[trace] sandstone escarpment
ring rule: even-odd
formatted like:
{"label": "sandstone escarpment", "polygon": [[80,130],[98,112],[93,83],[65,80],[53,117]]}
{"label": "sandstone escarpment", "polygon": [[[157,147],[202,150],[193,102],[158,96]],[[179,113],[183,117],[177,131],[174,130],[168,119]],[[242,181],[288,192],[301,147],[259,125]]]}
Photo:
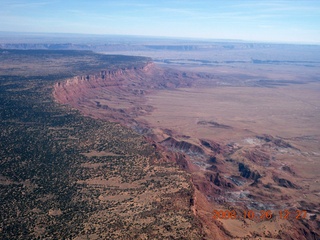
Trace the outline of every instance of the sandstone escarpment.
{"label": "sandstone escarpment", "polygon": [[149,94],[156,90],[167,89],[173,89],[179,87],[186,87],[190,86],[194,80],[193,76],[176,70],[160,68],[152,62],[148,61],[147,62],[134,64],[124,67],[123,66],[117,67],[113,66],[99,72],[86,75],[78,76],[62,81],[58,82],[54,85],[53,96],[59,103],[68,104],[80,110],[82,114],[115,122],[134,128],[143,128],[144,125],[140,120],[139,125],[135,119],[139,116],[147,115],[154,108],[146,104],[145,95]]}
{"label": "sandstone escarpment", "polygon": [[[137,90],[136,82],[133,78],[140,78],[152,68],[154,64],[149,62],[144,65],[140,65],[138,66],[125,68],[115,69],[106,69],[94,74],[85,75],[81,76],[77,76],[55,84],[53,94],[56,100],[62,103],[71,103],[77,100],[77,98],[83,97],[87,94],[90,93],[90,89],[101,88],[109,88],[132,87],[131,91]],[[132,79],[131,83],[128,82],[128,78]]]}

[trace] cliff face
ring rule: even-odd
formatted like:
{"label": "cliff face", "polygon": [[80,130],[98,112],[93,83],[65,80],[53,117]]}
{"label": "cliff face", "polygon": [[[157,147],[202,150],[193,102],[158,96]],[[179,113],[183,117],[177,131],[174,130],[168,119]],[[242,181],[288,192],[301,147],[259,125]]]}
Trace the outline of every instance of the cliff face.
{"label": "cliff face", "polygon": [[[136,86],[134,79],[136,78],[140,78],[148,73],[154,66],[154,64],[148,61],[145,65],[127,68],[115,69],[109,69],[103,70],[95,74],[79,76],[59,82],[54,85],[54,89],[53,94],[55,99],[61,103],[67,103],[71,104],[77,101],[77,99],[82,97],[86,95],[96,88],[112,88],[131,87],[132,91]],[[134,81],[127,81],[131,79]]]}
{"label": "cliff face", "polygon": [[54,85],[53,96],[59,103],[68,104],[75,108],[79,109],[84,115],[88,115],[93,117],[115,122],[120,122],[121,124],[135,128],[143,129],[145,125],[141,122],[137,123],[135,119],[139,116],[143,116],[153,110],[153,107],[146,105],[145,96],[155,90],[166,89],[173,89],[179,87],[186,87],[191,86],[195,78],[189,74],[175,70],[169,69],[161,68],[150,62],[138,63],[129,67],[122,67],[102,70],[96,73],[79,76],[59,82]]}
{"label": "cliff face", "polygon": [[171,89],[179,87],[186,87],[190,86],[194,80],[194,76],[190,76],[186,73],[173,70],[160,68],[151,62],[146,62],[146,63],[126,68],[112,69],[106,69],[94,74],[78,76],[55,84],[53,94],[56,100],[62,103],[69,103],[79,97],[90,94],[95,88],[104,89],[112,89],[113,91],[120,92],[132,95],[144,95],[146,91],[149,91],[153,89]]}

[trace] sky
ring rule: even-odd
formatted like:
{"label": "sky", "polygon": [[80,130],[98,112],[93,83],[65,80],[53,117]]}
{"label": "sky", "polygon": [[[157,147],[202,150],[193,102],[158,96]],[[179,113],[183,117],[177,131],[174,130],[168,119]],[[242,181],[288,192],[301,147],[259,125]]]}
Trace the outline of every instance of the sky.
{"label": "sky", "polygon": [[320,0],[194,0],[68,0],[0,0],[0,31],[23,32],[72,33],[127,35],[211,39],[229,39],[274,42],[309,43],[320,43]]}

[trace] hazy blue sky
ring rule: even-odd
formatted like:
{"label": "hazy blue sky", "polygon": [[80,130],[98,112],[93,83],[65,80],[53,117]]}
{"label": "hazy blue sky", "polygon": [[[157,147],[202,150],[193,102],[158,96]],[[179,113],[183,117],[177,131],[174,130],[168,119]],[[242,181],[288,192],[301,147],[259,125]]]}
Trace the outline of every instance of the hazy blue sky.
{"label": "hazy blue sky", "polygon": [[187,0],[92,0],[88,1],[80,0],[0,0],[0,31],[39,32],[83,33],[106,34],[164,36],[198,38],[229,39],[236,39],[266,41],[299,42],[315,42],[320,43],[320,0]]}

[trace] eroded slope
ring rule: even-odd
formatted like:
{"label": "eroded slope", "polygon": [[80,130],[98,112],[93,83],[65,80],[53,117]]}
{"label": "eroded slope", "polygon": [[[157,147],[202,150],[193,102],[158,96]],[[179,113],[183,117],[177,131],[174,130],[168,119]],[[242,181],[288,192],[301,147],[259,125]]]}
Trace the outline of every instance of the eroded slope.
{"label": "eroded slope", "polygon": [[[164,69],[149,63],[141,68],[121,69],[113,72],[105,71],[98,74],[79,77],[55,84],[54,95],[59,102],[71,104],[83,113],[94,117],[118,122],[131,127],[137,131],[144,134],[162,160],[166,162],[175,162],[183,169],[191,173],[193,184],[196,190],[192,202],[194,206],[194,213],[202,220],[208,238],[215,238],[219,233],[222,240],[224,234],[226,238],[267,237],[277,239],[313,239],[319,236],[318,228],[319,224],[319,205],[317,191],[314,187],[314,183],[317,179],[316,173],[310,172],[310,179],[302,175],[307,166],[300,172],[293,164],[301,159],[315,163],[317,157],[316,153],[312,154],[313,144],[304,148],[300,142],[295,142],[280,136],[273,136],[262,131],[244,129],[239,125],[229,124],[208,119],[202,116],[201,107],[212,104],[206,101],[202,94],[209,94],[201,89],[204,85],[212,87],[218,85],[219,77],[211,74],[193,73],[171,69]],[[231,209],[236,211],[238,216],[243,216],[244,211],[252,210],[257,212],[271,210],[275,216],[270,220],[257,218],[251,219],[240,217],[236,220],[224,219],[212,220],[213,209],[224,210]],[[177,91],[179,87],[193,87],[197,102],[179,102],[169,96],[183,96],[184,90],[188,95],[188,90],[184,89]],[[280,219],[279,211],[288,210],[293,213],[289,219]],[[294,215],[299,211],[305,210],[309,213],[304,218],[296,219]],[[167,93],[166,104],[161,106],[161,90]],[[172,115],[176,117],[170,121],[166,121],[171,111],[175,111]],[[165,108],[158,111],[157,106]],[[155,112],[157,117],[151,118]],[[153,103],[153,98],[158,101]],[[194,106],[199,104],[198,108]]]}

